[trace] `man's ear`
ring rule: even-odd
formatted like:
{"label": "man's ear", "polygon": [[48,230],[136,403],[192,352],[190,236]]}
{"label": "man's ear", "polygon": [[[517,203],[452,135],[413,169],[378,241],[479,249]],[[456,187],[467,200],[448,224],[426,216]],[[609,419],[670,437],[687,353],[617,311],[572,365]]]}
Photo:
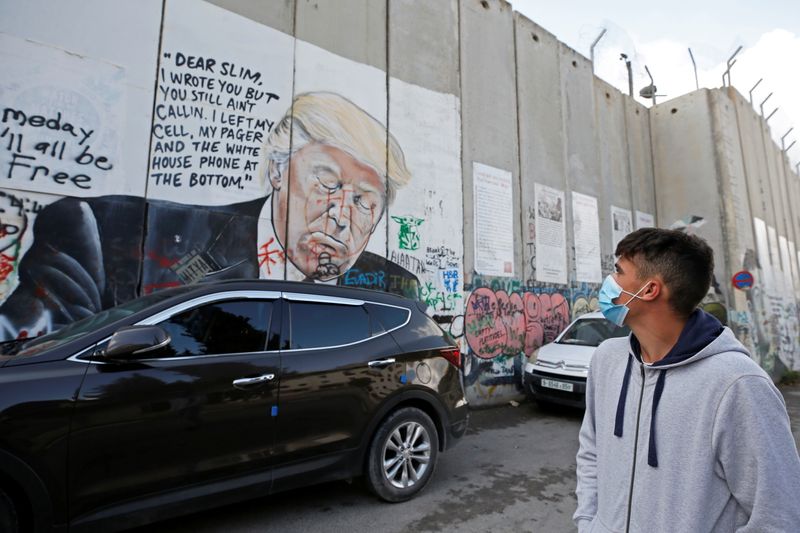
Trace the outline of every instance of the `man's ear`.
{"label": "man's ear", "polygon": [[269,159],[268,166],[268,177],[271,184],[274,190],[280,190],[282,183],[282,175],[280,169],[280,167],[273,159]]}
{"label": "man's ear", "polygon": [[662,292],[664,288],[663,283],[660,279],[653,279],[648,282],[648,285],[645,289],[640,296],[644,300],[648,300],[648,301],[656,299]]}

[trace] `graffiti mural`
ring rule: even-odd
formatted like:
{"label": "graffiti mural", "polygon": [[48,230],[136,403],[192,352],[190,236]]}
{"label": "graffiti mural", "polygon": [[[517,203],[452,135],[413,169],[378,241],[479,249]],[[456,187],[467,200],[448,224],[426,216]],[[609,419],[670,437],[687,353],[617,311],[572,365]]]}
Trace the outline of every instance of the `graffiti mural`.
{"label": "graffiti mural", "polygon": [[[161,43],[152,98],[142,110],[151,116],[149,139],[114,137],[124,94],[124,67],[97,63],[60,50],[14,40],[5,50],[29,48],[33,63],[15,59],[7,92],[3,92],[2,140],[15,183],[28,188],[31,179],[15,179],[23,169],[39,173],[33,182],[49,195],[6,189],[0,199],[0,339],[41,334],[142,294],[202,281],[256,277],[349,285],[398,293],[425,302],[432,314],[450,317],[463,314],[463,245],[451,242],[462,226],[459,98],[393,80],[393,97],[402,111],[388,132],[386,72],[344,58],[208,3],[173,0],[166,5]],[[121,146],[141,160],[149,141],[151,158],[140,181],[119,160]],[[43,92],[39,73],[64,70],[59,87]],[[19,155],[30,146],[42,152],[33,163]],[[397,225],[396,242],[387,244],[388,220]],[[40,159],[64,166],[34,170]],[[404,151],[398,137],[412,150]]]}
{"label": "graffiti mural", "polygon": [[465,320],[465,336],[472,351],[481,358],[490,359],[502,354],[530,354],[543,343],[552,341],[557,335],[570,321],[569,305],[565,297],[558,293],[546,294],[535,294],[530,292],[508,294],[504,291],[495,292],[487,288],[479,288],[472,292],[466,305]]}

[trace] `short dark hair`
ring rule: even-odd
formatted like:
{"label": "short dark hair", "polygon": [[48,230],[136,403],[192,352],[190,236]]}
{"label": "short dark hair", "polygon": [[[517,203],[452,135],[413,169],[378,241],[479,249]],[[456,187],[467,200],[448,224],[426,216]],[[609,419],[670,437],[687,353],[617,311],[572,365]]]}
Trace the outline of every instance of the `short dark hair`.
{"label": "short dark hair", "polygon": [[629,234],[619,242],[614,255],[630,260],[636,267],[641,280],[658,274],[670,290],[669,302],[674,310],[684,316],[688,316],[700,303],[706,295],[712,282],[714,266],[713,251],[706,241],[699,237],[674,230],[655,228],[643,228]]}

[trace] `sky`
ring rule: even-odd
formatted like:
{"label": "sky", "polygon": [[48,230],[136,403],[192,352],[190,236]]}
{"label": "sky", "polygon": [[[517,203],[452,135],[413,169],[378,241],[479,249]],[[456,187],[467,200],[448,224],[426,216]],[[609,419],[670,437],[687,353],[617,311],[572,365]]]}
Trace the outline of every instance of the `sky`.
{"label": "sky", "polygon": [[760,112],[760,104],[769,94],[773,93],[763,106],[765,117],[779,108],[769,121],[773,137],[780,147],[780,139],[791,127],[795,128],[785,139],[785,147],[798,140],[788,153],[793,166],[800,162],[800,0],[727,1],[679,0],[648,4],[619,0],[593,1],[585,0],[557,2],[542,0],[511,0],[514,9],[554,34],[558,39],[589,58],[591,44],[604,28],[608,30],[595,48],[595,74],[628,94],[627,72],[619,53],[625,53],[632,61],[635,97],[647,106],[653,102],[638,96],[638,90],[651,83],[643,66],[647,65],[658,89],[657,101],[661,103],[696,89],[689,47],[694,55],[700,87],[720,87],[728,58],[742,45],[731,72],[731,83],[746,97],[759,79],[764,79],[753,92],[754,107]]}

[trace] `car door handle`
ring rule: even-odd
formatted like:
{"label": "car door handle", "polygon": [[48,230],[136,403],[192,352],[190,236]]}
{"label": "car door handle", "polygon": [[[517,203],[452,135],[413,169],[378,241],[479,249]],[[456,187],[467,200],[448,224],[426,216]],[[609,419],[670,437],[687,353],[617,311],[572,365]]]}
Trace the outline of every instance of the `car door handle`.
{"label": "car door handle", "polygon": [[395,358],[385,358],[387,359],[374,360],[367,363],[370,368],[383,368],[392,364],[396,362]]}
{"label": "car door handle", "polygon": [[237,379],[233,381],[233,386],[240,389],[251,387],[255,385],[260,384],[271,381],[275,378],[275,374],[265,374],[255,377],[247,378],[243,378]]}

